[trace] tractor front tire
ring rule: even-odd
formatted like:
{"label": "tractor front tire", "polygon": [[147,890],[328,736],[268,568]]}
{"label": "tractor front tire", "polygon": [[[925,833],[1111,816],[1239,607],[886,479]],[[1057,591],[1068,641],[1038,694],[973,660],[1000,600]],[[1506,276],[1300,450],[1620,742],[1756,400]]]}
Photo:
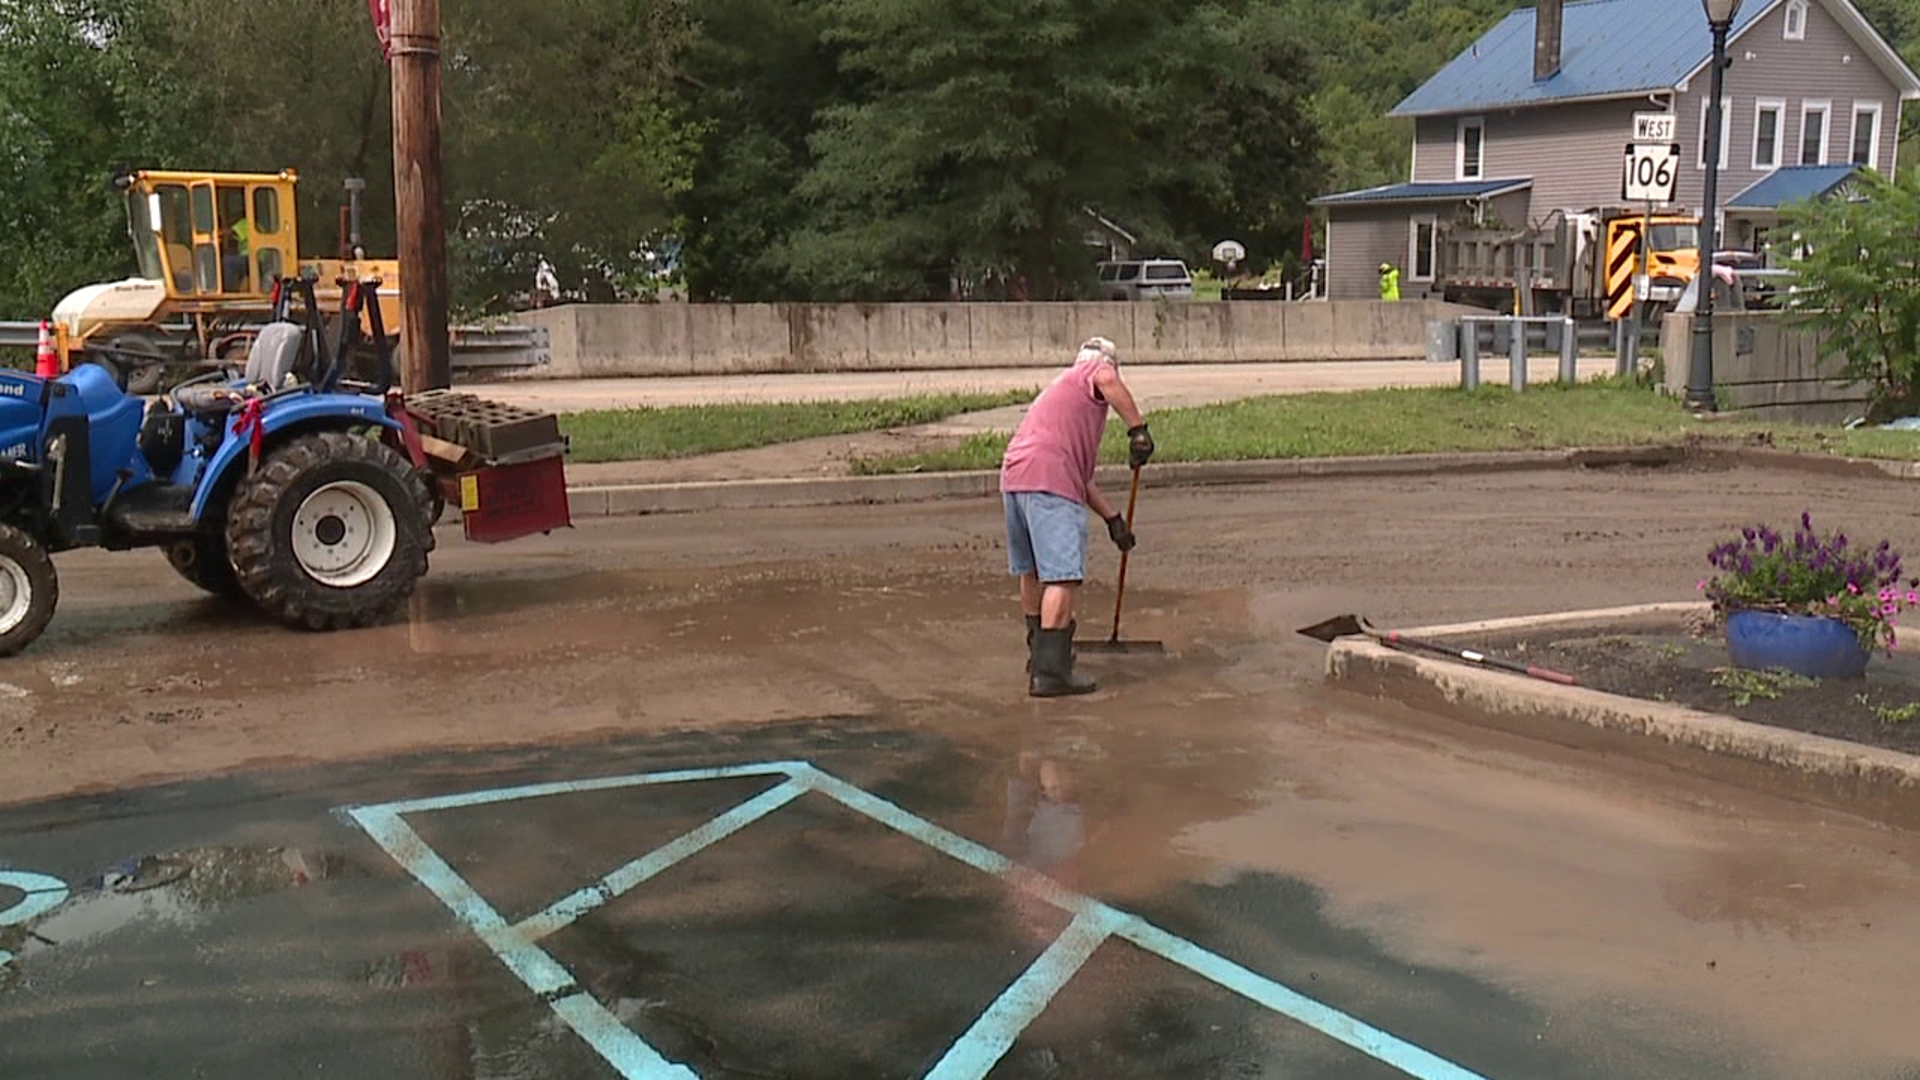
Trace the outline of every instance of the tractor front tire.
{"label": "tractor front tire", "polygon": [[11,656],[19,652],[40,636],[52,618],[59,599],[58,578],[47,550],[29,534],[13,526],[0,524],[0,657]]}
{"label": "tractor front tire", "polygon": [[184,579],[211,595],[225,599],[239,599],[245,596],[228,556],[225,538],[220,536],[202,536],[172,542],[164,549],[169,563]]}
{"label": "tractor front tire", "polygon": [[336,431],[299,436],[268,454],[253,477],[242,478],[229,506],[226,542],[241,590],[270,616],[290,626],[320,631],[369,625],[379,620],[409,595],[425,570],[434,538],[426,526],[430,498],[414,467],[392,448],[372,438]]}

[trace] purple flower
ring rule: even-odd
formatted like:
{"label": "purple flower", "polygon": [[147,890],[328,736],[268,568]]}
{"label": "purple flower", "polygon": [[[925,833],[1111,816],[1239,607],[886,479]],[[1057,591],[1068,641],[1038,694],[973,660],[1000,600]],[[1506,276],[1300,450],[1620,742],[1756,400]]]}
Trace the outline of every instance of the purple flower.
{"label": "purple flower", "polygon": [[1739,568],[1739,572],[1743,575],[1751,575],[1753,567],[1751,558],[1744,554],[1740,556],[1738,564]]}
{"label": "purple flower", "polygon": [[1811,532],[1813,527],[1810,516],[1810,511],[1804,511],[1800,519],[1801,527],[1805,530]]}
{"label": "purple flower", "polygon": [[1756,530],[1752,527],[1746,527],[1742,529],[1742,535],[1745,540],[1750,543],[1756,540],[1758,536]]}

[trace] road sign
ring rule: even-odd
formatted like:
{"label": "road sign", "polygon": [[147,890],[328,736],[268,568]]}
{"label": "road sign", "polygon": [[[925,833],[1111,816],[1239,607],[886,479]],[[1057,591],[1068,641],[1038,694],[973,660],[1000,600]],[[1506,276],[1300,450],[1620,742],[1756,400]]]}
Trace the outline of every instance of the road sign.
{"label": "road sign", "polygon": [[1622,198],[1629,202],[1670,203],[1674,201],[1682,147],[1676,143],[1631,143],[1626,146]]}
{"label": "road sign", "polygon": [[1634,113],[1632,141],[1636,143],[1667,143],[1676,140],[1677,126],[1675,113]]}

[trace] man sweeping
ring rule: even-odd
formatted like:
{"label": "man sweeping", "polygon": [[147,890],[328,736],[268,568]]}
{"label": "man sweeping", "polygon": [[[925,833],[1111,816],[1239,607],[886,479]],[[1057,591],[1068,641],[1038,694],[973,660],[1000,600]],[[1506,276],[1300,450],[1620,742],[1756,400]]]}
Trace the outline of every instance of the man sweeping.
{"label": "man sweeping", "polygon": [[1073,364],[1036,398],[1009,444],[1002,463],[1000,482],[1005,510],[1010,570],[1018,578],[1029,646],[1030,694],[1038,698],[1092,693],[1097,687],[1095,680],[1074,672],[1074,600],[1085,575],[1088,509],[1104,519],[1111,540],[1124,553],[1137,542],[1127,523],[1093,482],[1098,450],[1110,407],[1128,424],[1129,462],[1135,469],[1147,463],[1155,449],[1146,422],[1118,371],[1117,349],[1111,341],[1095,336],[1081,346]]}

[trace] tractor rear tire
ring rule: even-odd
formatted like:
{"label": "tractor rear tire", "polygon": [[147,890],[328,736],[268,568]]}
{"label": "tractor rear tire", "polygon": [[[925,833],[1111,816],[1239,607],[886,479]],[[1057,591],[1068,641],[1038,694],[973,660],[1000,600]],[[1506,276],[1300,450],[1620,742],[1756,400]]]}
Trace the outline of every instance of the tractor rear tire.
{"label": "tractor rear tire", "polygon": [[203,536],[171,542],[164,549],[169,563],[184,579],[211,595],[225,599],[239,599],[245,597],[229,558],[224,537]]}
{"label": "tractor rear tire", "polygon": [[339,431],[301,435],[268,454],[254,475],[241,481],[229,507],[226,540],[241,590],[270,616],[292,627],[321,631],[369,625],[382,618],[409,595],[425,570],[434,539],[428,527],[429,494],[413,466],[395,450],[373,438]]}
{"label": "tractor rear tire", "polygon": [[44,630],[53,616],[60,596],[57,575],[49,554],[43,546],[29,534],[13,526],[0,524],[0,657],[12,656],[33,642]]}

